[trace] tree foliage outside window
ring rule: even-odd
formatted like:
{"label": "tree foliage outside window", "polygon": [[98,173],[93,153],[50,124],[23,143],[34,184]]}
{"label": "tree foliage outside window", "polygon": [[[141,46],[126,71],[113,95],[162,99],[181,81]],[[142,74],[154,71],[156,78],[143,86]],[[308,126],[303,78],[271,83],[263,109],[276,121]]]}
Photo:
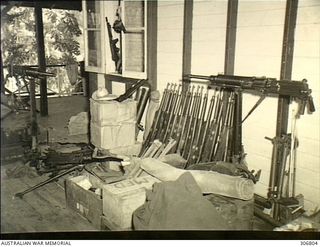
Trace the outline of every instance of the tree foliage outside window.
{"label": "tree foliage outside window", "polygon": [[[83,60],[83,56],[81,52],[82,38],[81,13],[77,11],[58,10],[50,9],[43,9],[43,18],[46,61],[46,65],[67,64],[72,64]],[[35,29],[34,9],[26,7],[12,7],[7,14],[1,16],[1,47],[4,65],[10,65],[11,63],[15,65],[34,65],[38,64],[37,57],[37,47]],[[55,90],[62,90],[71,86],[66,84],[57,86],[57,78],[48,78],[48,88]],[[62,81],[67,82],[68,80],[64,67],[62,76],[61,73],[62,70],[51,68],[46,71],[58,71]]]}
{"label": "tree foliage outside window", "polygon": [[3,61],[4,65],[9,65],[11,62],[18,65],[35,64],[37,63],[37,52],[35,33],[35,22],[33,13],[33,9],[29,8],[12,8],[7,15],[1,17],[1,48],[3,57]]}

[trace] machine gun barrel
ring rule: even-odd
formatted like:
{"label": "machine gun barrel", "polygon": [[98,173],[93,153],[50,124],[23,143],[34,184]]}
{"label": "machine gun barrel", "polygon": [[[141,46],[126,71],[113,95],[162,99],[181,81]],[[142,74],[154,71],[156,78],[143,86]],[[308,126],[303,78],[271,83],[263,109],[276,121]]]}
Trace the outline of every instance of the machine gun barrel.
{"label": "machine gun barrel", "polygon": [[80,164],[82,165],[79,165],[72,167],[69,169],[53,177],[49,178],[46,180],[29,188],[22,192],[17,193],[16,192],[15,197],[18,197],[22,199],[24,195],[33,191],[51,182],[56,180],[61,177],[70,173],[76,170],[81,171],[84,167],[84,165]]}
{"label": "machine gun barrel", "polygon": [[14,76],[14,75],[27,76],[33,77],[36,78],[53,77],[55,77],[55,74],[53,73],[39,71],[38,69],[31,68],[27,66],[21,66],[13,65],[15,66],[11,66],[10,70],[10,74]]}

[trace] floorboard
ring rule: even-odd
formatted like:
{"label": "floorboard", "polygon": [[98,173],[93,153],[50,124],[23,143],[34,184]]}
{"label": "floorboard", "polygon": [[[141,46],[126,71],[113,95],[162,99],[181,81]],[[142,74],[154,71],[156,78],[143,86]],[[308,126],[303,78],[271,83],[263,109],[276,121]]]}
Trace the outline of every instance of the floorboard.
{"label": "floorboard", "polygon": [[[25,195],[22,199],[13,197],[15,194],[24,190],[47,179],[47,175],[38,176],[33,170],[33,168],[23,169],[17,177],[9,177],[6,171],[18,167],[25,167],[22,161],[18,161],[10,163],[1,164],[1,233],[49,232],[96,231],[98,230],[91,225],[91,223],[77,213],[66,207],[65,193],[64,188],[64,180],[66,176],[61,178],[58,182],[53,182]],[[49,129],[49,142],[88,142],[88,135],[69,136],[67,127],[70,117],[75,115],[83,111],[88,111],[88,98],[81,96],[70,96],[72,97],[54,98],[49,98],[49,117],[38,117],[38,123],[40,132],[44,132]],[[5,118],[1,123],[3,129],[12,131],[27,126],[30,121],[30,112],[22,112],[18,114],[12,114]]]}

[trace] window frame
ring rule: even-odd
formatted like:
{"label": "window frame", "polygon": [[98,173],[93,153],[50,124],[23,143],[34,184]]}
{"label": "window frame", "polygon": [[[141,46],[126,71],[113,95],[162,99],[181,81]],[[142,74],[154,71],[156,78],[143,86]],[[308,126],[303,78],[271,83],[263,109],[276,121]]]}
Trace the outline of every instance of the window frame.
{"label": "window frame", "polygon": [[126,77],[130,77],[140,79],[146,79],[147,77],[147,69],[148,71],[147,64],[147,56],[148,58],[147,49],[147,43],[148,39],[147,38],[148,34],[147,32],[148,28],[147,11],[147,7],[148,1],[146,0],[140,0],[144,2],[144,27],[134,28],[127,28],[125,21],[125,2],[130,2],[130,0],[124,0],[122,1],[121,2],[121,17],[125,27],[126,27],[127,31],[143,31],[144,33],[144,57],[143,55],[144,61],[144,71],[142,72],[133,71],[127,70],[125,66],[126,62],[126,54],[125,50],[126,40],[126,34],[122,34],[122,76]]}
{"label": "window frame", "polygon": [[[105,14],[104,7],[104,2],[102,1],[92,1],[96,4],[99,4],[100,14],[100,27],[98,28],[88,28],[88,24],[87,20],[88,18],[86,1],[82,1],[83,5],[82,6],[84,12],[83,27],[83,32],[84,42],[85,52],[84,56],[85,66],[85,70],[89,72],[101,73],[105,73],[106,61],[105,55],[106,53],[106,49],[104,45],[103,46],[105,39],[104,39],[106,36],[106,32],[104,26],[104,18]],[[101,62],[100,66],[95,66],[89,65],[89,49],[88,45],[89,41],[88,38],[89,37],[88,32],[90,31],[100,31],[100,48],[101,56]]]}

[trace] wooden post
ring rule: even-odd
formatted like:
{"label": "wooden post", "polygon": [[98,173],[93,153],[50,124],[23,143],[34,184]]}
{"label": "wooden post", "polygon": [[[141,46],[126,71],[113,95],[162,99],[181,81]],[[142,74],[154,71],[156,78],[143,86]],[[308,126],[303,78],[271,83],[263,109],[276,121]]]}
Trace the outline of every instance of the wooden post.
{"label": "wooden post", "polygon": [[235,50],[236,40],[237,20],[238,4],[238,0],[229,0],[228,2],[227,21],[226,40],[225,55],[224,74],[231,75],[235,74],[234,73]]}
{"label": "wooden post", "polygon": [[[39,71],[46,71],[45,50],[44,39],[43,24],[42,13],[42,9],[40,5],[39,1],[35,2],[35,17],[36,29],[37,47]],[[47,79],[46,78],[40,80],[40,96],[41,94],[40,103],[40,110],[41,116],[48,116],[48,109],[47,88]]]}
{"label": "wooden post", "polygon": [[1,93],[4,93],[5,91],[5,81],[4,74],[3,63],[2,56],[2,52],[0,49],[0,54],[1,58],[0,56],[1,61],[0,62],[1,62],[0,66],[1,66],[0,70],[1,76]]}
{"label": "wooden post", "polygon": [[[296,23],[297,14],[298,6],[298,0],[287,0],[286,7],[285,19],[283,39],[282,52],[280,79],[291,80],[292,70],[293,55],[294,45],[294,35]],[[279,96],[278,103],[277,121],[276,132],[276,137],[275,142],[280,139],[283,135],[287,134],[289,106],[290,102],[290,97]],[[271,172],[269,180],[269,188],[275,187],[280,188],[279,179],[281,167],[283,163],[283,155],[284,149],[274,148],[273,151],[273,157],[271,167]],[[273,206],[273,218],[277,220],[279,215],[279,206],[276,201]],[[273,145],[277,145],[277,143],[273,143]],[[278,197],[281,195],[275,195]]]}
{"label": "wooden post", "polygon": [[[294,35],[296,23],[298,4],[298,0],[287,0],[286,8],[285,21],[284,32],[283,36],[282,55],[281,66],[280,79],[291,80],[292,70],[293,57],[294,45]],[[278,105],[277,126],[276,135],[280,137],[283,134],[287,134],[288,118],[288,114],[290,98],[281,96],[279,98]]]}
{"label": "wooden post", "polygon": [[[224,74],[229,75],[234,75],[235,50],[236,44],[237,19],[238,9],[238,0],[229,0],[228,3],[227,19],[226,38],[225,55]],[[241,124],[242,118],[242,92],[236,90],[235,95],[235,99],[234,118],[233,127],[234,125],[232,148],[232,153],[238,160],[241,158],[243,149],[242,146],[242,128]]]}
{"label": "wooden post", "polygon": [[[284,32],[283,37],[282,56],[281,65],[280,80],[284,79],[291,80],[292,68],[293,57],[294,43],[294,34],[296,22],[297,13],[298,5],[298,0],[287,0],[285,17]],[[290,97],[283,96],[279,96],[278,105],[277,119],[276,132],[276,137],[280,138],[287,133],[288,121],[288,116],[290,100]],[[278,171],[281,166],[282,160],[282,152],[278,150],[275,155],[276,155],[275,173],[277,178]],[[275,177],[275,181],[278,181]],[[279,186],[276,183],[275,186]]]}
{"label": "wooden post", "polygon": [[191,66],[192,46],[192,38],[193,8],[193,0],[185,0],[184,3],[184,14],[183,35],[183,52],[182,57],[183,55],[182,62],[182,77],[183,79],[184,75],[191,74]]}
{"label": "wooden post", "polygon": [[157,9],[158,1],[156,0],[154,1],[147,1],[147,55],[147,77],[152,91],[157,89],[157,20],[158,16],[157,13]]}

